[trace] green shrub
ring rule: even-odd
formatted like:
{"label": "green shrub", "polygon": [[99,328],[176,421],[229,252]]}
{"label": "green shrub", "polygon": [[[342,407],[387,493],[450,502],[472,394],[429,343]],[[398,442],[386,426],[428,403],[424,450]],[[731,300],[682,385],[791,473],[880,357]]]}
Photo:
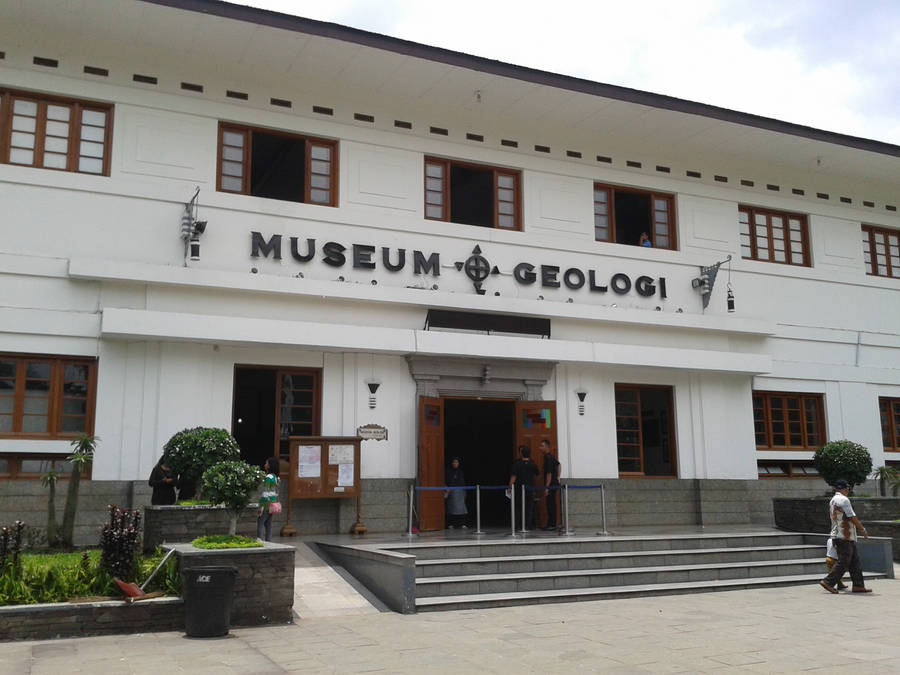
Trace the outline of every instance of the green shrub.
{"label": "green shrub", "polygon": [[236,460],[240,459],[240,449],[238,443],[226,430],[219,428],[198,427],[183,430],[175,434],[164,446],[164,459],[181,480],[197,481],[209,467],[221,461]]}
{"label": "green shrub", "polygon": [[826,482],[831,486],[839,479],[846,480],[852,490],[853,486],[863,484],[872,470],[872,461],[868,450],[860,444],[847,440],[841,440],[828,443],[816,451],[813,458],[813,465]]}
{"label": "green shrub", "polygon": [[260,469],[245,462],[239,461],[224,461],[213,465],[204,472],[201,481],[201,492],[214,504],[222,504],[229,510],[231,516],[229,530],[229,534],[235,535],[237,517],[250,501],[251,496],[257,489],[264,477],[264,473]]}
{"label": "green shrub", "polygon": [[263,543],[252,538],[239,535],[209,535],[196,538],[192,542],[194,547],[204,549],[250,548],[257,547],[262,547]]}
{"label": "green shrub", "polygon": [[7,605],[64,602],[75,597],[85,597],[118,595],[111,578],[99,565],[99,551],[85,551],[81,553],[23,554],[19,574],[0,574],[0,606]]}
{"label": "green shrub", "polygon": [[101,565],[111,576],[127,582],[135,581],[137,572],[136,559],[141,523],[141,515],[140,510],[134,510],[122,509],[116,506],[108,506],[110,520],[102,529],[99,542],[101,549]]}

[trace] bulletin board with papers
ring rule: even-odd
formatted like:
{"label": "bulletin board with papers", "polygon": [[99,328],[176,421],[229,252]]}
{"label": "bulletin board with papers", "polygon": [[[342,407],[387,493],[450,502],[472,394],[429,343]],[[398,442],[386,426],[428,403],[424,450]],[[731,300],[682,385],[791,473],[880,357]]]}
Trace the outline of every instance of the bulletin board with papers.
{"label": "bulletin board with papers", "polygon": [[291,499],[318,498],[355,498],[359,496],[360,454],[361,437],[317,437],[290,437],[290,474],[289,489]]}

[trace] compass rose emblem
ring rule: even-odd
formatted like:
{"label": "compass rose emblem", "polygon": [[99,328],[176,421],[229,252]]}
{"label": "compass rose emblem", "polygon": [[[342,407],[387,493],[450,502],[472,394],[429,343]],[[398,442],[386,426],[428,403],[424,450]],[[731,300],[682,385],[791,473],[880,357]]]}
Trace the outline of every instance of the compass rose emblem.
{"label": "compass rose emblem", "polygon": [[489,262],[482,254],[480,246],[476,245],[473,249],[471,255],[464,261],[455,263],[455,266],[458,271],[463,271],[472,282],[477,294],[484,295],[487,291],[482,287],[483,283],[490,275],[499,274],[499,269],[495,266],[491,266]]}

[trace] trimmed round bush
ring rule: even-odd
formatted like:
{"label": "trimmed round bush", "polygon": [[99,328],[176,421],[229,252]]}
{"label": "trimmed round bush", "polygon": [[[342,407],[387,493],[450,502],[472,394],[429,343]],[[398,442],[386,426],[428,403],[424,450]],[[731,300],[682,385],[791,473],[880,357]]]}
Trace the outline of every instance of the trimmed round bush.
{"label": "trimmed round bush", "polygon": [[230,534],[234,534],[238,515],[249,503],[252,495],[258,488],[264,477],[262,470],[243,461],[242,460],[219,462],[208,468],[203,474],[200,487],[203,494],[212,504],[223,504],[231,513]]}
{"label": "trimmed round bush", "polygon": [[226,430],[219,428],[197,427],[183,430],[175,434],[164,446],[164,455],[166,462],[182,480],[197,481],[207,469],[218,462],[240,459],[240,449],[238,443]]}
{"label": "trimmed round bush", "polygon": [[831,486],[839,479],[846,480],[851,489],[856,485],[863,484],[872,470],[872,460],[867,448],[857,443],[847,440],[841,440],[828,443],[816,451],[813,458],[813,465],[826,482]]}

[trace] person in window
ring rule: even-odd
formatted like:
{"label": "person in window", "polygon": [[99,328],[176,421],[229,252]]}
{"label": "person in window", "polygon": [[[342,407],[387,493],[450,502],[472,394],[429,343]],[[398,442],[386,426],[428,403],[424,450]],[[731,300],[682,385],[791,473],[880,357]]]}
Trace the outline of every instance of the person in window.
{"label": "person in window", "polygon": [[[518,447],[521,457],[513,464],[509,484],[511,489],[515,491],[515,498],[518,500],[522,498],[522,486],[525,486],[524,497],[525,516],[524,521],[524,530],[533,530],[534,484],[534,479],[539,473],[537,465],[530,458],[530,448],[524,444]],[[516,503],[516,516],[521,519],[521,505]]]}
{"label": "person in window", "polygon": [[[467,512],[465,491],[461,489],[449,489],[444,492],[446,507],[448,529],[460,528],[467,529],[466,518]],[[465,485],[465,477],[460,465],[459,457],[453,457],[445,478],[445,486],[452,487]]]}
{"label": "person in window", "polygon": [[165,462],[165,457],[161,457],[153,469],[149,479],[149,486],[153,488],[151,500],[151,505],[171,505],[175,504],[176,498],[176,493],[175,489],[177,481],[176,475]]}
{"label": "person in window", "polygon": [[639,245],[645,247],[652,247],[652,242],[647,232],[642,232],[640,236]]}

